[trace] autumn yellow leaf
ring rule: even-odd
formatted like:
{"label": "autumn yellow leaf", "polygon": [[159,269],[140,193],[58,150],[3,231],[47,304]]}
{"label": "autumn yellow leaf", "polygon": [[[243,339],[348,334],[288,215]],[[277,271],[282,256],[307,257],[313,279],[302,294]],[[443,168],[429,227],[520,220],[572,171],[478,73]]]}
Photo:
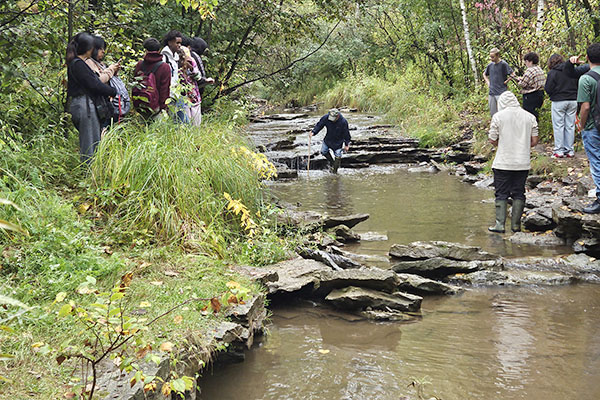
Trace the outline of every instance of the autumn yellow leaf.
{"label": "autumn yellow leaf", "polygon": [[147,301],[144,301],[140,302],[139,306],[142,308],[146,308],[151,307],[151,303]]}
{"label": "autumn yellow leaf", "polygon": [[236,289],[240,288],[240,284],[238,282],[232,281],[230,281],[226,283],[226,286],[230,289]]}
{"label": "autumn yellow leaf", "polygon": [[165,397],[170,395],[172,390],[171,389],[170,383],[166,382],[168,383],[164,383],[161,389],[161,392]]}
{"label": "autumn yellow leaf", "polygon": [[323,349],[319,349],[319,351],[318,349],[319,353],[324,354],[328,354],[330,351],[331,350]]}
{"label": "autumn yellow leaf", "polygon": [[154,281],[150,282],[151,285],[158,286],[162,286],[163,284],[163,282],[161,281]]}
{"label": "autumn yellow leaf", "polygon": [[176,324],[180,324],[183,320],[183,316],[179,315],[178,315],[174,317],[174,323]]}

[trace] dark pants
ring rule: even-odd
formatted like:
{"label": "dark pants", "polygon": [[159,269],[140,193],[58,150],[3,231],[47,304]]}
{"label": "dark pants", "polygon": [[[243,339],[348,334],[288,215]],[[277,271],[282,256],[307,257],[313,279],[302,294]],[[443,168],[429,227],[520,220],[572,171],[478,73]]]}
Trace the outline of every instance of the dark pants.
{"label": "dark pants", "polygon": [[514,171],[510,170],[493,169],[494,177],[495,196],[496,200],[506,200],[510,197],[514,200],[518,199],[525,200],[525,185],[529,170]]}
{"label": "dark pants", "polygon": [[534,92],[523,95],[523,109],[529,112],[535,116],[537,122],[538,118],[538,111],[541,107],[543,103],[544,99],[544,93],[543,89],[538,91]]}

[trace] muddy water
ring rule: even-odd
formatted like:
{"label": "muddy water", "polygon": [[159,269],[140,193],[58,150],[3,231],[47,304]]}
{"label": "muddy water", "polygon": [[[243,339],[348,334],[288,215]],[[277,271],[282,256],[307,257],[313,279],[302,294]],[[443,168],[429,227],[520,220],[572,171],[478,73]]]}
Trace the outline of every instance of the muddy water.
{"label": "muddy water", "polygon": [[397,400],[406,396],[416,400],[416,391],[410,384],[413,380],[430,383],[424,385],[425,399],[434,396],[446,400],[485,399],[524,399],[531,400],[600,399],[600,286],[569,286],[549,289],[530,288],[524,289],[503,288],[471,291],[460,296],[443,298],[428,298],[423,302],[422,319],[411,324],[389,323],[375,323],[359,320],[318,307],[302,306],[275,309],[268,335],[259,346],[248,352],[245,363],[219,368],[201,380],[202,400],[252,399]]}
{"label": "muddy water", "polygon": [[[201,379],[202,400],[253,399],[349,399],[356,400],[417,398],[417,388],[409,384],[414,381],[420,382],[426,398],[434,396],[446,400],[483,399],[600,399],[600,286],[579,285],[566,287],[474,289],[459,296],[425,298],[420,315],[412,323],[374,323],[311,304],[290,305],[274,309],[268,335],[248,353],[245,363],[218,368]],[[274,195],[305,210],[323,211],[333,215],[369,213],[370,218],[353,229],[360,233],[378,234],[380,240],[363,241],[345,249],[357,253],[375,255],[384,260],[376,264],[387,268],[385,257],[392,243],[407,243],[417,240],[446,240],[481,246],[486,250],[507,256],[560,254],[569,251],[563,248],[543,249],[510,245],[501,235],[489,234],[486,228],[493,218],[493,191],[474,188],[445,173],[431,174],[409,173],[406,168],[389,166],[357,170],[342,169],[338,177],[316,170],[309,178],[303,173],[297,181],[275,183],[272,188]],[[261,125],[262,132],[273,137],[289,128],[291,123]],[[304,142],[292,151],[303,152]]]}

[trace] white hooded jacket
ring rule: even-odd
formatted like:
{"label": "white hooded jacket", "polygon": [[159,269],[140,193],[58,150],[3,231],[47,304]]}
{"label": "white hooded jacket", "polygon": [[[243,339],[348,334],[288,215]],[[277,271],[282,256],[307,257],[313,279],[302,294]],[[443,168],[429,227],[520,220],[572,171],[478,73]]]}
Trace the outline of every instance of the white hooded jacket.
{"label": "white hooded jacket", "polygon": [[488,136],[490,140],[498,140],[498,148],[492,166],[495,169],[519,171],[530,169],[530,159],[531,137],[538,136],[538,126],[535,116],[521,108],[516,96],[511,91],[506,91],[499,96],[498,107],[499,111],[493,116]]}

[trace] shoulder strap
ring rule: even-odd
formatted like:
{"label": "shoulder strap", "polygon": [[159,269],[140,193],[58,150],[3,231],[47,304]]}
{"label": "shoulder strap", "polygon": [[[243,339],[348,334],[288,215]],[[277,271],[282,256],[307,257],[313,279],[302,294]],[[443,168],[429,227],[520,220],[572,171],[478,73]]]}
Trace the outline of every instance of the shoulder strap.
{"label": "shoulder strap", "polygon": [[163,64],[163,61],[159,61],[155,63],[155,64],[150,72],[151,73],[156,73],[157,69]]}
{"label": "shoulder strap", "polygon": [[592,70],[589,71],[585,74],[588,75],[594,78],[597,82],[600,81],[600,74]]}

